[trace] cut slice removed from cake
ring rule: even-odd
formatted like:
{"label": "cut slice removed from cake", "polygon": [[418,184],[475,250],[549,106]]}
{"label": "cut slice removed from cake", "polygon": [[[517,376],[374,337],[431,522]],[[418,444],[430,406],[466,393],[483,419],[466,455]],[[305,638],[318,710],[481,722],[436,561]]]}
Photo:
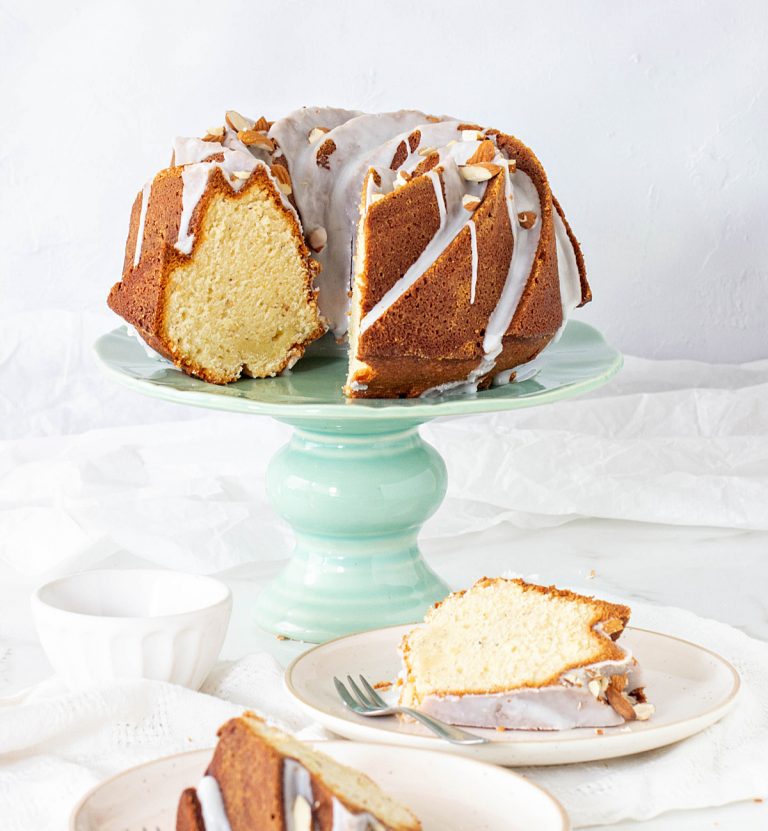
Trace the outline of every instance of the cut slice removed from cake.
{"label": "cut slice removed from cake", "polygon": [[466,591],[453,593],[427,613],[424,624],[407,633],[400,646],[402,662],[400,704],[417,709],[456,725],[505,729],[557,730],[578,727],[606,727],[649,717],[654,708],[646,702],[636,659],[618,641],[630,617],[630,608],[562,590],[530,584],[519,579],[483,578]]}
{"label": "cut slice removed from cake", "polygon": [[219,732],[219,741],[205,775],[195,788],[188,788],[181,795],[177,815],[176,831],[341,831],[421,831],[422,826],[409,810],[391,798],[365,774],[343,765],[317,750],[270,725],[251,712],[224,724]]}

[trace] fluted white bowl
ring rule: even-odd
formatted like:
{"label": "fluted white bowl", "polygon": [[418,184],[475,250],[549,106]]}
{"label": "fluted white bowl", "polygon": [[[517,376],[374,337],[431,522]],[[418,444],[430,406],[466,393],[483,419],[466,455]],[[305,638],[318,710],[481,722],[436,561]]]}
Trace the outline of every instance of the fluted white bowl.
{"label": "fluted white bowl", "polygon": [[116,569],[83,572],[53,581],[37,589],[32,598],[32,609],[40,641],[52,666],[71,688],[80,689],[121,680],[147,678],[198,689],[218,657],[226,634],[232,607],[231,592],[225,584],[213,578],[172,571],[143,569]]}

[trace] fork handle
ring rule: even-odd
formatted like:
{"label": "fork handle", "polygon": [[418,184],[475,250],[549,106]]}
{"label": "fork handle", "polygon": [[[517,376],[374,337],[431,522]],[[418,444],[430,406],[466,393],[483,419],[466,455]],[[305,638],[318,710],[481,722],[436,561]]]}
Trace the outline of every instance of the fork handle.
{"label": "fork handle", "polygon": [[486,743],[487,740],[477,735],[453,726],[432,717],[420,711],[404,707],[398,707],[398,711],[411,717],[418,721],[431,730],[439,737],[452,743],[462,745],[472,745]]}

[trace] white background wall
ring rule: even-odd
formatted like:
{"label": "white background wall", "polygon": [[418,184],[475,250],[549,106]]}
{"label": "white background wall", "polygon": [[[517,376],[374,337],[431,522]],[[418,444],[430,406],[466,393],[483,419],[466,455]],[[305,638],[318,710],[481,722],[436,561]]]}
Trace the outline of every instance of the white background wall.
{"label": "white background wall", "polygon": [[511,131],[535,148],[583,246],[596,301],[581,316],[599,327],[626,353],[735,362],[768,356],[766,324],[768,273],[768,4],[759,0],[661,2],[537,0],[533,2],[371,1],[213,2],[26,2],[0,0],[0,406],[6,434],[66,431],[138,417],[148,406],[102,382],[87,352],[94,336],[118,323],[105,306],[106,292],[120,274],[129,212],[134,195],[151,172],[167,163],[171,139],[220,122],[227,107],[275,118],[302,104],[332,104],[372,110],[412,107],[447,112]]}

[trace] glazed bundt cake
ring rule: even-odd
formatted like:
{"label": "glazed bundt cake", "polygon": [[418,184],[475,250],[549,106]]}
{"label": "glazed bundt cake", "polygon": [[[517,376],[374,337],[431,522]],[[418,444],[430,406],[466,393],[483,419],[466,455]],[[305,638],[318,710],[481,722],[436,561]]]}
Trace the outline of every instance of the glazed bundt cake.
{"label": "glazed bundt cake", "polygon": [[108,305],[135,327],[147,344],[186,372],[215,383],[275,375],[294,365],[309,343],[330,328],[337,340],[348,336],[350,367],[344,392],[351,397],[404,397],[481,389],[508,381],[560,334],[570,311],[591,299],[580,248],[533,152],[512,136],[447,117],[437,118],[414,110],[375,115],[330,108],[303,108],[276,122],[250,120],[233,111],[201,139],[176,139],[172,164],[144,187],[133,206],[122,279],[111,291]]}

